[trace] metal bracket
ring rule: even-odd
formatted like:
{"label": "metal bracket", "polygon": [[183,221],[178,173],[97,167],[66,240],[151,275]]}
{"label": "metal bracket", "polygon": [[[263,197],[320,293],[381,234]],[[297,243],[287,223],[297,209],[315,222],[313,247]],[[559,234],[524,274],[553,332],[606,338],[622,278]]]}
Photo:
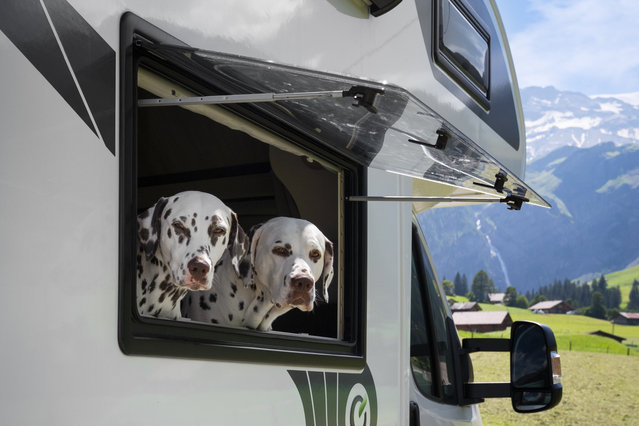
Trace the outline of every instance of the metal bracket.
{"label": "metal bracket", "polygon": [[506,197],[507,198],[501,199],[501,202],[505,203],[509,206],[508,209],[511,210],[520,210],[524,202],[529,202],[530,200],[526,197],[514,194],[511,194]]}
{"label": "metal bracket", "polygon": [[503,193],[504,187],[505,182],[509,180],[506,173],[502,171],[501,171],[495,175],[496,180],[494,184],[493,185],[489,185],[482,183],[477,182],[473,182],[475,185],[494,189],[495,190],[500,193]]}
{"label": "metal bracket", "polygon": [[440,150],[445,150],[449,137],[447,133],[442,130],[438,130],[437,133],[438,137],[435,144],[428,143],[420,140],[412,139],[408,139],[408,143],[409,142],[422,145],[430,148],[434,148]]}

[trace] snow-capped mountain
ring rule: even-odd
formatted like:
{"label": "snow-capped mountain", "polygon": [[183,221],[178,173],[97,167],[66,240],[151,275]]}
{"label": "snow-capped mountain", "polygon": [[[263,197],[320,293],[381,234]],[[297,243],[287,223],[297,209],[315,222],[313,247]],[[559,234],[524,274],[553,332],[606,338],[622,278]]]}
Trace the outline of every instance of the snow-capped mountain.
{"label": "snow-capped mountain", "polygon": [[591,97],[577,92],[560,91],[552,87],[531,87],[520,90],[525,119],[528,163],[535,161],[558,148],[565,146],[575,146],[581,148],[588,148],[604,142],[612,142],[618,145],[624,145],[630,143],[639,143],[639,105],[635,105],[638,99],[637,94],[619,95],[600,95]]}

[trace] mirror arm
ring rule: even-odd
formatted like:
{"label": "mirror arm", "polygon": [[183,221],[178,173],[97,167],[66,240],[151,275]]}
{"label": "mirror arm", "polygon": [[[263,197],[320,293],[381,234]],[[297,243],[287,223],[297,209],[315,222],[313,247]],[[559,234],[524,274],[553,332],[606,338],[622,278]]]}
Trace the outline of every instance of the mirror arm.
{"label": "mirror arm", "polygon": [[496,398],[502,398],[511,397],[511,383],[465,383],[465,396],[471,399]]}
{"label": "mirror arm", "polygon": [[510,352],[511,348],[511,343],[510,339],[496,338],[467,338],[462,340],[462,351],[467,354],[481,351],[492,352]]}

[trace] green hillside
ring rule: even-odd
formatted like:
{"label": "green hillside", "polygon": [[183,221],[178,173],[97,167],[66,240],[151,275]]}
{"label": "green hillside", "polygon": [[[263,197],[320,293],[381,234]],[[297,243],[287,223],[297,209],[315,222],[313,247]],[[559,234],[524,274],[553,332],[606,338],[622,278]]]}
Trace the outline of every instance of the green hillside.
{"label": "green hillside", "polygon": [[639,264],[637,266],[617,272],[606,274],[605,277],[607,281],[609,286],[615,286],[619,285],[622,296],[622,302],[621,307],[623,308],[627,305],[629,298],[629,294],[634,280],[639,280]]}

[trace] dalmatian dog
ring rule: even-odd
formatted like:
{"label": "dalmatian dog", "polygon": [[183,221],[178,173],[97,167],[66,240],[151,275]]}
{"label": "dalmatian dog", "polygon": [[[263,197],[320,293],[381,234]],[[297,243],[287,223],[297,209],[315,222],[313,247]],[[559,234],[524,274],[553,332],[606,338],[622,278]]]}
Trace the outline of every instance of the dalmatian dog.
{"label": "dalmatian dog", "polygon": [[136,290],[137,308],[140,315],[169,319],[181,319],[180,301],[189,291],[206,290],[211,288],[214,275],[214,266],[227,252],[229,265],[239,274],[239,261],[248,250],[248,239],[239,225],[236,214],[216,197],[210,194],[194,191],[186,191],[167,198],[161,198],[152,207],[138,215],[138,242]]}
{"label": "dalmatian dog", "polygon": [[321,285],[324,300],[328,303],[328,289],[333,276],[333,245],[315,225],[305,220],[285,217],[277,217],[253,228],[249,233],[250,251],[240,260],[239,273],[233,264],[232,253],[227,250],[216,269],[212,290],[192,292],[182,301],[183,315],[195,321],[267,331],[272,330],[272,321],[295,307],[303,311],[312,311],[316,298],[316,287]]}

